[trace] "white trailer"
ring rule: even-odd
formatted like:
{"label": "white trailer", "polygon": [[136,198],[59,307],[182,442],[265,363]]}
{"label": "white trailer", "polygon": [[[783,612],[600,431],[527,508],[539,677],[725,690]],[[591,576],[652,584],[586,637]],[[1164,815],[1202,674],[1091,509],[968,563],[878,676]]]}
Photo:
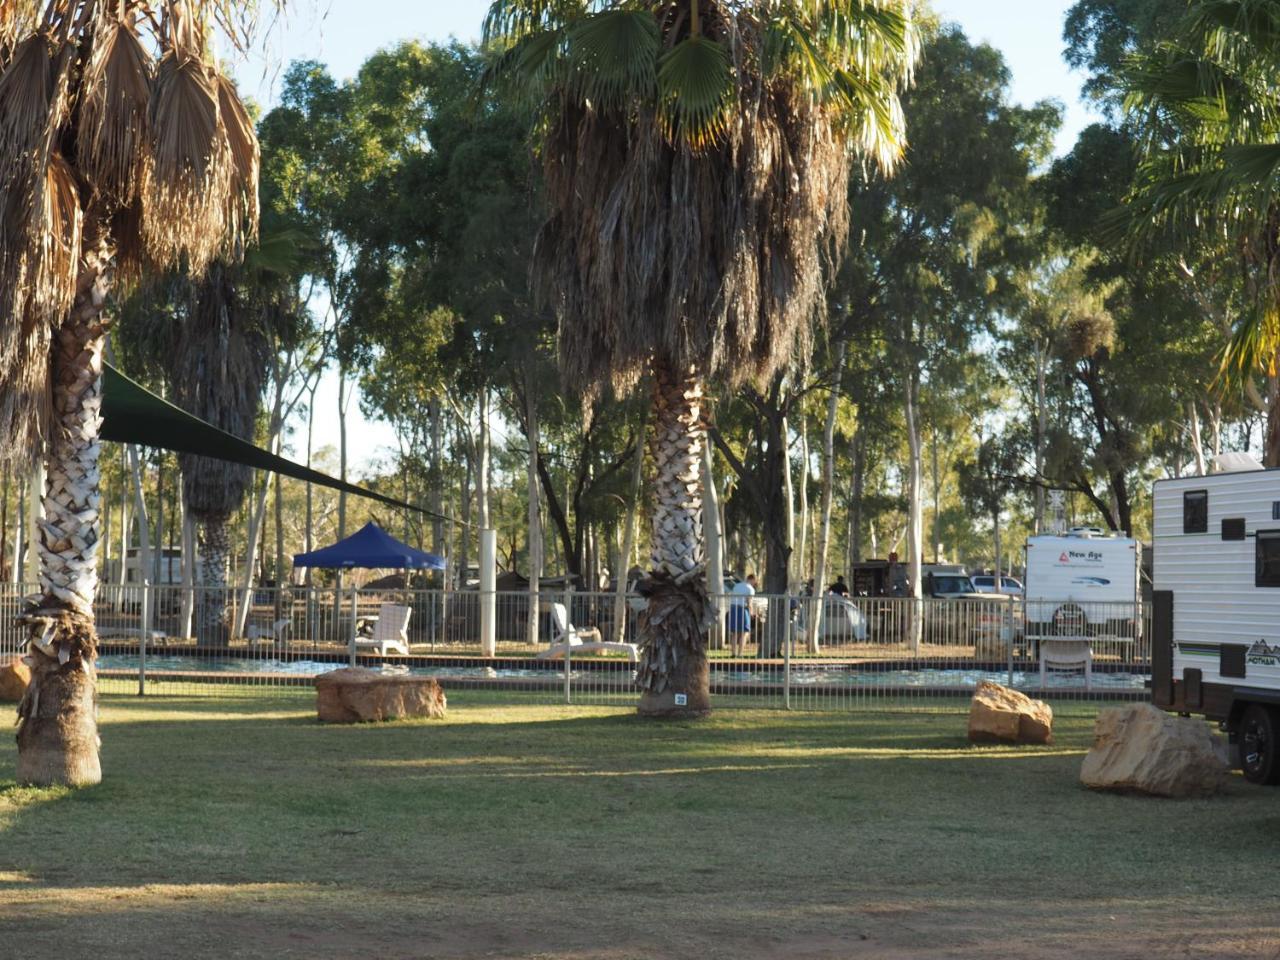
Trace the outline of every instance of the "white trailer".
{"label": "white trailer", "polygon": [[1068,634],[1117,637],[1136,639],[1141,626],[1141,603],[1140,582],[1141,546],[1137,540],[1081,529],[1064,536],[1046,535],[1029,537],[1026,544],[1026,571],[1024,588],[1026,628],[1028,636],[1048,636]]}
{"label": "white trailer", "polygon": [[1274,785],[1280,778],[1280,471],[1258,469],[1158,481],[1154,488],[1152,693],[1157,706],[1183,714],[1200,714],[1224,725],[1247,780]]}

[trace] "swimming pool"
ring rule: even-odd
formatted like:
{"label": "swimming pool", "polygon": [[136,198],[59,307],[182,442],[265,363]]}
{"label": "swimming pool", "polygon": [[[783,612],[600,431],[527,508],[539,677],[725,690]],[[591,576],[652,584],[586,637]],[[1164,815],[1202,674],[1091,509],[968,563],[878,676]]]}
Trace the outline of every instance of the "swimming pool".
{"label": "swimming pool", "polygon": [[[1041,690],[1039,669],[1009,671],[956,668],[895,668],[883,664],[854,664],[825,664],[820,667],[793,666],[789,677],[793,688],[829,689],[840,688],[972,689],[984,679],[1026,690]],[[147,655],[146,666],[148,677],[163,679],[165,675],[222,674],[311,677],[347,666],[347,661],[285,660],[274,658],[210,658],[177,655]],[[522,667],[451,664],[409,667],[408,674],[466,681],[543,681],[564,680],[560,664],[548,663],[539,667]],[[781,665],[768,669],[743,669],[738,665],[711,662],[711,679],[714,686],[749,687],[782,687],[784,680]],[[1107,672],[1094,670],[1091,686],[1101,692],[1142,692],[1150,674],[1134,672]],[[635,673],[629,663],[597,661],[588,669],[573,669],[571,679],[585,678],[619,684],[629,684]],[[99,670],[115,674],[137,673],[140,661],[136,655],[112,654],[99,657]],[[1050,672],[1045,689],[1079,689],[1083,684],[1081,674]],[[383,665],[388,674],[404,674],[403,666]]]}

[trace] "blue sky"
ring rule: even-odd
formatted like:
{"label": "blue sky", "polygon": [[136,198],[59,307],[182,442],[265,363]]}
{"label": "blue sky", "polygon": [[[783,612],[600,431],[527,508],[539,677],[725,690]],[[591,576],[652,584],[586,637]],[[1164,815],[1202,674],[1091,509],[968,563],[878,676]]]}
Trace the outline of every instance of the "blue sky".
{"label": "blue sky", "polygon": [[[321,0],[315,5],[291,4],[286,22],[270,34],[266,61],[259,55],[236,71],[244,87],[261,102],[269,104],[284,64],[301,57],[324,61],[338,78],[351,77],[370,53],[403,39],[444,40],[452,36],[465,40],[477,39],[489,0],[426,0],[417,4],[403,0]],[[1072,0],[935,0],[933,6],[942,18],[959,23],[971,38],[986,41],[1001,50],[1012,71],[1012,99],[1026,104],[1049,97],[1062,101],[1067,111],[1058,151],[1067,152],[1079,130],[1090,121],[1090,114],[1077,98],[1082,78],[1070,72],[1062,59],[1062,23]]]}
{"label": "blue sky", "polygon": [[[285,23],[276,26],[267,41],[267,52],[239,65],[236,72],[244,91],[269,107],[284,67],[291,59],[308,58],[323,61],[337,78],[351,77],[370,54],[403,39],[442,40],[454,37],[464,40],[477,39],[488,0],[323,0],[315,6],[292,4]],[[1058,99],[1065,107],[1064,124],[1056,143],[1059,154],[1069,151],[1079,131],[1094,118],[1078,97],[1082,78],[1069,70],[1062,58],[1062,23],[1073,0],[935,0],[933,7],[944,20],[957,22],[971,39],[985,41],[1002,51],[1012,73],[1011,99],[1026,104],[1048,98]],[[365,424],[354,404],[351,413],[354,429],[350,429],[352,464],[372,464],[381,450],[395,446],[391,430],[380,423]],[[317,416],[317,445],[336,444],[336,423],[331,416]],[[336,409],[336,382],[327,376],[316,400],[321,412]]]}

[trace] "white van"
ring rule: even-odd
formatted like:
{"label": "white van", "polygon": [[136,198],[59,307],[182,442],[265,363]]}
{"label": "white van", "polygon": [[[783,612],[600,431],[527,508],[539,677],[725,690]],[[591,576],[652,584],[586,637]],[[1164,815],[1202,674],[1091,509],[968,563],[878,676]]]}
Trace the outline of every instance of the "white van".
{"label": "white van", "polygon": [[1138,540],[1086,529],[1069,532],[1066,536],[1046,535],[1029,537],[1026,544],[1026,570],[1024,588],[1026,629],[1028,636],[1079,635],[1112,635],[1135,638],[1141,622],[1140,570],[1141,548]]}

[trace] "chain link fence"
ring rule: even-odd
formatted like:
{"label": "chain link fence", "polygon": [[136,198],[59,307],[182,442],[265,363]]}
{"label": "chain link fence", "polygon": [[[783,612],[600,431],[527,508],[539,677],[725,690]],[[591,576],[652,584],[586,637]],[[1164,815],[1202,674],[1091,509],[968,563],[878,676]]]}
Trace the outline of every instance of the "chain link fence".
{"label": "chain link fence", "polygon": [[[94,610],[100,639],[98,674],[103,691],[218,696],[240,687],[309,686],[317,674],[347,665],[439,677],[448,689],[484,689],[530,702],[631,705],[639,698],[633,682],[639,654],[638,617],[646,602],[640,596],[570,591],[509,592],[390,590],[272,588],[248,590],[102,584]],[[769,708],[843,710],[866,706],[922,707],[943,698],[969,696],[980,679],[993,680],[1040,698],[1144,699],[1150,675],[1150,609],[1144,604],[1061,603],[1011,598],[948,599],[770,596],[715,595],[716,620],[708,647],[712,692],[720,701]],[[0,586],[0,655],[21,653],[26,635],[15,623],[26,598],[39,594],[32,585],[4,584]]]}

